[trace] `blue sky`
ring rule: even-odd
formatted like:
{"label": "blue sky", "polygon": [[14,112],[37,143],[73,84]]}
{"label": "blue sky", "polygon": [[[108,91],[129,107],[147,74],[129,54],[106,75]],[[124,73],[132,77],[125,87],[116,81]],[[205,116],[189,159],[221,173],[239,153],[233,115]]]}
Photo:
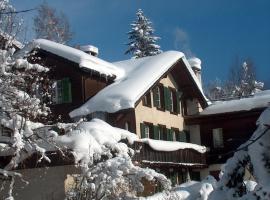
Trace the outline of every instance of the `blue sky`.
{"label": "blue sky", "polygon": [[[202,66],[203,80],[205,84],[216,78],[224,79],[226,78],[230,67],[236,57],[243,59],[248,57],[252,59],[256,67],[258,79],[265,81],[270,87],[270,67],[269,63],[270,55],[270,0],[168,0],[164,1],[160,0],[53,0],[47,0],[48,4],[65,13],[69,19],[74,36],[71,45],[80,44],[92,44],[98,47],[100,51],[100,57],[109,61],[114,61],[127,59],[131,56],[124,55],[126,48],[125,43],[128,42],[126,33],[129,31],[131,22],[136,18],[135,14],[138,8],[142,9],[147,17],[152,21],[157,35],[161,37],[159,43],[163,51],[170,50],[176,50],[183,51],[187,54],[199,57],[203,62]],[[10,0],[17,10],[33,8],[43,2],[43,0]],[[31,25],[32,19],[36,12],[23,14],[25,22],[28,26],[27,38],[33,37]]]}

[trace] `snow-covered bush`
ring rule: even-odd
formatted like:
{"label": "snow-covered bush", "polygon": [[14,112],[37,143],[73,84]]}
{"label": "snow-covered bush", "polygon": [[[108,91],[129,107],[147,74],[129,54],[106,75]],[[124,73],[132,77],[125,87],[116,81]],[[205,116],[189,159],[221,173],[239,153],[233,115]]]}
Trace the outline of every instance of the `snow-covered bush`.
{"label": "snow-covered bush", "polygon": [[87,199],[124,199],[137,197],[138,193],[143,192],[144,188],[142,182],[143,178],[149,181],[156,181],[160,183],[165,190],[169,190],[171,185],[170,181],[163,175],[158,173],[151,169],[138,167],[134,165],[131,158],[134,153],[134,151],[125,144],[120,141],[122,140],[126,140],[132,143],[135,138],[136,140],[136,135],[124,130],[117,128],[115,128],[100,120],[95,119],[90,122],[80,122],[77,127],[70,131],[64,136],[60,136],[54,140],[58,146],[66,147],[72,150],[77,165],[82,168],[82,173],[73,178],[75,179],[74,187],[68,192],[67,197],[68,200]]}

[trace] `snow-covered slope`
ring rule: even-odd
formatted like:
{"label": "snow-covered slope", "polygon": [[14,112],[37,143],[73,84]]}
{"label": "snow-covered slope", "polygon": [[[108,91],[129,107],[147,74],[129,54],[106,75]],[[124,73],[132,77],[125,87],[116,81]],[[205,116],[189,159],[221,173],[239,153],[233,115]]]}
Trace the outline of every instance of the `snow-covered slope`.
{"label": "snow-covered slope", "polygon": [[266,90],[266,91],[259,92],[257,93],[252,97],[239,99],[226,101],[219,101],[214,103],[205,109],[199,114],[203,115],[206,115],[224,113],[234,112],[241,111],[245,111],[251,110],[257,108],[264,108],[268,106],[270,102],[270,90]]}
{"label": "snow-covered slope", "polygon": [[48,40],[44,39],[38,39],[34,40],[23,49],[23,51],[27,51],[30,52],[35,48],[39,48],[46,51],[64,58],[79,64],[80,67],[96,71],[103,75],[108,76],[115,76],[117,77],[122,76],[123,72],[118,68],[114,65],[110,63],[79,50],[71,47]]}

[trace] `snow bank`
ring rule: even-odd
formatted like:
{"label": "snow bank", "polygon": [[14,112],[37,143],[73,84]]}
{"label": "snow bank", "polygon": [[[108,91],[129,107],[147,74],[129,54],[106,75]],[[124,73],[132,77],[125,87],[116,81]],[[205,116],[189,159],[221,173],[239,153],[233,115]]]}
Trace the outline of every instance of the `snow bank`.
{"label": "snow bank", "polygon": [[139,139],[136,141],[141,142],[148,144],[153,150],[160,151],[165,151],[169,152],[172,151],[176,151],[180,149],[193,149],[201,153],[205,153],[207,149],[206,148],[205,146],[201,146],[196,144],[182,142],[172,141],[166,141],[158,140],[148,139],[144,138],[146,139]]}
{"label": "snow bank", "polygon": [[200,182],[192,181],[187,182],[173,188],[171,192],[164,192],[155,194],[152,196],[144,198],[139,198],[142,200],[207,200],[209,195],[214,189],[216,186],[216,180],[211,176],[207,176],[204,180]]}
{"label": "snow bank", "polygon": [[[144,93],[172,66],[180,59],[186,60],[185,58],[183,53],[175,51],[168,51],[155,56],[146,57],[138,59],[133,59],[112,63],[120,69],[124,71],[124,77],[117,78],[116,82],[108,86],[99,92],[92,98],[78,109],[73,110],[70,114],[71,117],[83,116],[93,112],[100,111],[112,113],[116,112],[123,109],[134,108],[135,104]],[[191,74],[195,82],[203,95],[203,90],[202,92],[201,86],[196,76],[190,66],[188,62],[186,61],[186,66]]]}
{"label": "snow bank", "polygon": [[245,111],[251,110],[257,108],[264,108],[268,106],[270,102],[270,90],[266,90],[257,93],[252,97],[239,99],[235,100],[223,101],[216,102],[211,105],[205,109],[199,114],[202,115],[206,115],[224,113],[234,112],[241,111]]}
{"label": "snow bank", "polygon": [[36,39],[31,43],[27,45],[25,49],[21,50],[30,52],[35,48],[39,48],[64,58],[73,62],[78,63],[81,68],[84,68],[96,71],[103,75],[110,76],[122,76],[123,72],[115,66],[112,64],[103,60],[86,53],[80,50],[61,44],[49,40],[43,39]]}

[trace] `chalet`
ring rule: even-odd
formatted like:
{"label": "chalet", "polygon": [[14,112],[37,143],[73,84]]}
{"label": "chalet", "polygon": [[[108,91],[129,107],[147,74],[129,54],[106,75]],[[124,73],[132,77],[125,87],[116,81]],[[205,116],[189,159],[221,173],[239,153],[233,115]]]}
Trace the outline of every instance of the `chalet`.
{"label": "chalet", "polygon": [[53,95],[51,108],[55,116],[62,115],[62,120],[66,122],[76,120],[82,117],[89,119],[99,118],[114,126],[125,129],[135,133],[142,139],[134,144],[134,149],[141,149],[140,154],[136,155],[134,159],[138,164],[151,167],[165,173],[177,183],[185,181],[190,176],[199,180],[201,169],[206,167],[206,149],[200,145],[199,136],[199,130],[187,126],[184,121],[184,116],[195,114],[208,106],[209,102],[203,93],[200,81],[200,59],[187,60],[182,52],[171,51],[165,52],[160,55],[138,59],[133,59],[111,63],[102,60],[90,54],[91,48],[84,51],[42,39],[38,39],[28,46],[28,51],[36,49],[37,53],[31,62],[39,62],[50,68],[50,78],[54,83]]}

